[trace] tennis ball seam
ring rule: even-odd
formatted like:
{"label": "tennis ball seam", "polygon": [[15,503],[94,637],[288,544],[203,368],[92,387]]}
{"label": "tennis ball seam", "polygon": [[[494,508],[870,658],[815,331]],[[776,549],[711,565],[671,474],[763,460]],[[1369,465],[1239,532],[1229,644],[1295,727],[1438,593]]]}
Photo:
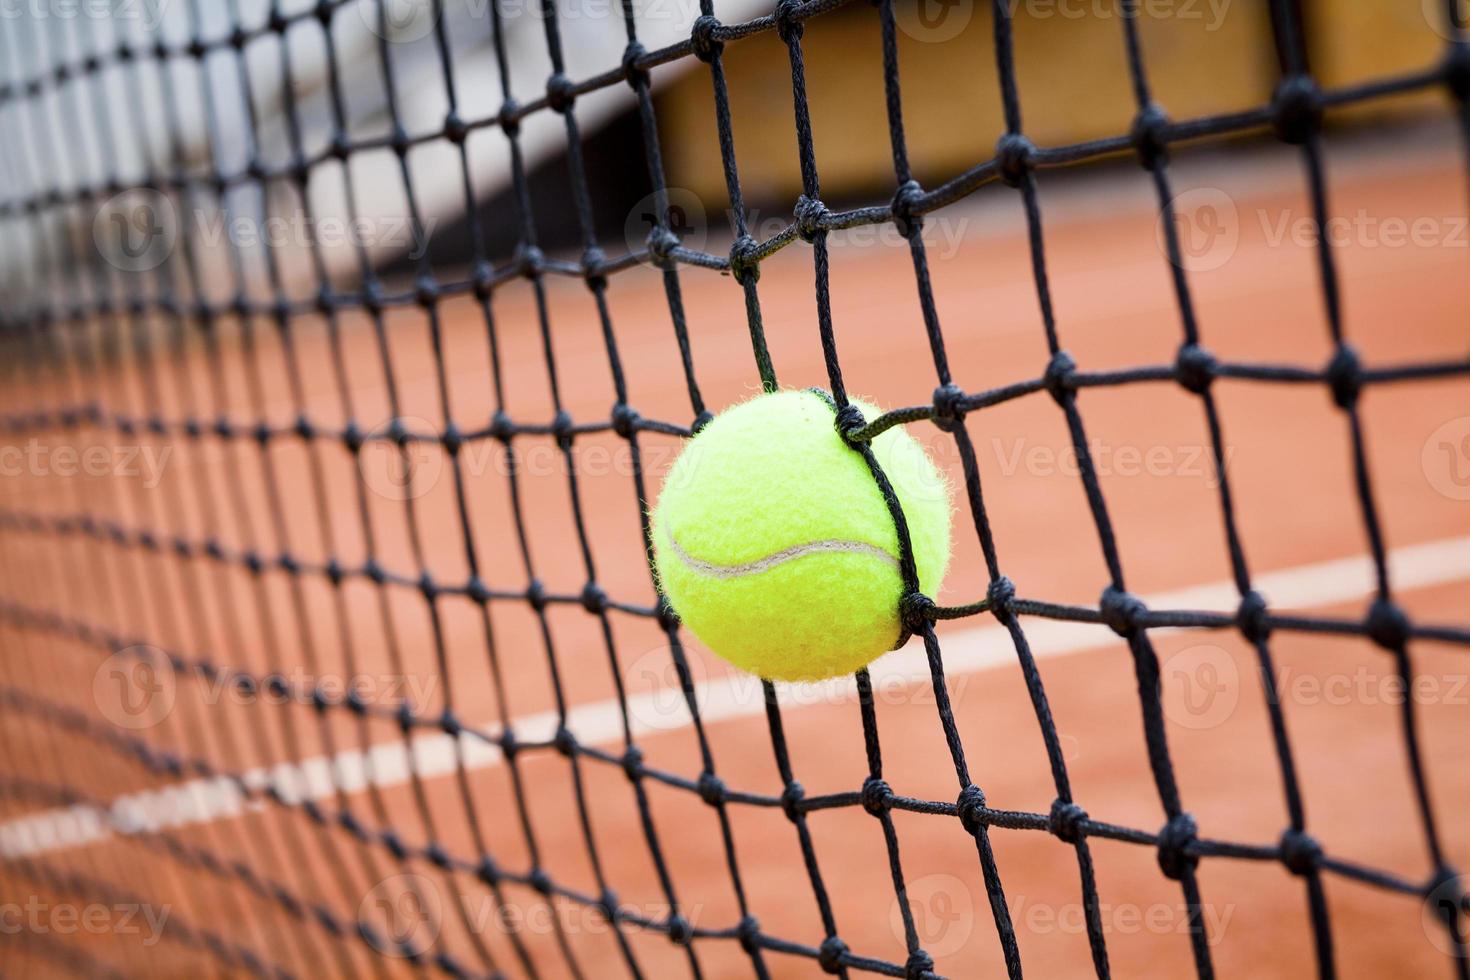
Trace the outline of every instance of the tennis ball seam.
{"label": "tennis ball seam", "polygon": [[866,555],[881,559],[896,569],[899,569],[899,559],[883,549],[863,541],[843,539],[822,539],[791,546],[751,561],[729,565],[722,565],[692,556],[680,545],[670,529],[663,527],[663,535],[676,557],[691,570],[711,578],[726,579],[761,573],[782,564],[808,555],[820,553],[841,553]]}

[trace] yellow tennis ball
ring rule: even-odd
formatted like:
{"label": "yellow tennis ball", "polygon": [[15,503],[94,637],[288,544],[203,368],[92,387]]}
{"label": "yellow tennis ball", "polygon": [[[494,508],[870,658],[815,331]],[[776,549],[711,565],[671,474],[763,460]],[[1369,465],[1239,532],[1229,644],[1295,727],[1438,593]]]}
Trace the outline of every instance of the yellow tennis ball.
{"label": "yellow tennis ball", "polygon": [[[732,663],[767,679],[816,680],[851,673],[897,645],[902,634],[899,609],[903,591],[896,527],[878,486],[862,455],[844,442],[837,430],[833,405],[813,390],[787,390],[758,396],[721,412],[690,441],[669,472],[652,516],[656,568],[663,591],[678,616],[707,646]],[[903,507],[921,590],[932,597],[941,587],[950,552],[951,501],[948,485],[919,444],[898,426],[872,439],[871,448]],[[855,402],[868,420],[880,413],[870,405]]]}

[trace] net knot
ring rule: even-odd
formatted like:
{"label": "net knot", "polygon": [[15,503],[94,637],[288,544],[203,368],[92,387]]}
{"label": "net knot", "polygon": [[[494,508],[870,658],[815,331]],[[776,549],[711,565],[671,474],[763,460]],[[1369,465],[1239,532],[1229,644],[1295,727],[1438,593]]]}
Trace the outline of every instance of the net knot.
{"label": "net knot", "polygon": [[439,722],[439,726],[444,733],[454,738],[458,738],[463,732],[463,725],[458,719],[456,715],[450,709],[446,708],[441,714]]}
{"label": "net knot", "polygon": [[749,235],[741,235],[732,243],[729,255],[729,263],[732,276],[742,285],[756,282],[760,276],[759,253],[759,246],[756,240]]}
{"label": "net knot", "polygon": [[697,788],[700,798],[707,804],[711,806],[720,806],[725,802],[727,790],[725,783],[715,773],[706,771],[702,773],[698,781]]}
{"label": "net knot", "polygon": [[564,74],[558,72],[551,75],[547,80],[545,92],[548,106],[556,112],[563,114],[570,110],[576,99],[575,83]]}
{"label": "net knot", "polygon": [[673,944],[686,947],[694,937],[693,925],[684,916],[675,914],[667,922],[669,938]]}
{"label": "net knot", "polygon": [[754,916],[745,915],[736,926],[736,935],[743,951],[749,953],[755,951],[760,931],[759,921]]}
{"label": "net knot", "polygon": [[556,751],[568,758],[575,756],[578,750],[578,742],[573,732],[564,726],[557,729],[552,744]]}
{"label": "net knot", "polygon": [[1198,395],[1204,394],[1209,388],[1216,376],[1218,367],[1217,359],[1207,350],[1192,342],[1181,345],[1177,355],[1175,367],[1175,377],[1179,384],[1187,390]]}
{"label": "net knot", "polygon": [[712,413],[707,410],[701,410],[696,416],[691,425],[691,435],[697,434],[715,418]]}
{"label": "net knot", "polygon": [[606,277],[603,268],[606,261],[606,255],[603,249],[594,244],[584,249],[581,258],[581,268],[584,279],[591,285],[596,285],[604,282]]}
{"label": "net knot", "polygon": [[843,969],[843,957],[848,954],[848,945],[838,936],[833,935],[825,938],[821,944],[819,951],[818,963],[824,971],[830,974],[837,974]]}
{"label": "net knot", "polygon": [[449,421],[440,435],[440,443],[448,454],[452,456],[458,454],[463,448],[465,441],[464,433],[453,421]]}
{"label": "net knot", "polygon": [[548,897],[554,892],[554,884],[549,874],[543,869],[538,867],[532,870],[528,876],[526,884],[541,895]]}
{"label": "net knot", "polygon": [[1350,345],[1340,344],[1326,370],[1326,378],[1330,388],[1334,402],[1341,408],[1350,409],[1354,407],[1362,388],[1362,373],[1361,364],[1356,352]]}
{"label": "net knot", "polygon": [[459,114],[451,110],[445,117],[443,133],[446,139],[453,144],[462,144],[467,138],[469,131],[469,126]]}
{"label": "net knot", "polygon": [[799,196],[793,210],[793,215],[798,236],[807,243],[813,242],[819,233],[823,233],[822,224],[830,213],[823,202],[803,194]]}
{"label": "net knot", "polygon": [[525,590],[525,599],[535,612],[540,613],[545,610],[548,600],[543,584],[538,579],[532,579]]}
{"label": "net knot", "polygon": [[379,832],[379,840],[395,859],[401,861],[407,858],[408,854],[407,848],[399,837],[392,830],[386,829]]}
{"label": "net knot", "polygon": [[1294,874],[1302,876],[1314,873],[1323,855],[1323,849],[1317,840],[1302,830],[1288,829],[1283,835],[1280,842],[1281,859],[1284,865]]}
{"label": "net knot", "polygon": [[1459,934],[1459,916],[1463,913],[1470,913],[1470,898],[1463,889],[1458,870],[1452,866],[1443,863],[1435,871],[1429,882],[1425,895],[1427,904],[1431,906],[1430,910],[1449,928]]}
{"label": "net knot", "polygon": [[[357,933],[365,943],[380,952],[392,952],[392,944],[367,921],[360,917],[357,921]],[[262,976],[270,972],[265,970],[265,965],[262,964]]]}
{"label": "net knot", "polygon": [[1186,848],[1196,839],[1197,825],[1191,814],[1181,812],[1169,820],[1161,830],[1158,837],[1158,862],[1164,876],[1178,881],[1198,865],[1198,857],[1188,854]]}
{"label": "net knot", "polygon": [[1167,161],[1168,148],[1167,137],[1170,120],[1162,108],[1155,103],[1150,103],[1141,110],[1134,120],[1130,132],[1130,139],[1142,165],[1150,171]]}
{"label": "net knot", "polygon": [[613,406],[611,414],[611,423],[613,431],[619,436],[625,439],[630,439],[633,435],[640,417],[638,412],[625,403],[619,402]]}
{"label": "net knot", "polygon": [[597,901],[596,906],[598,911],[609,924],[618,921],[618,912],[619,900],[617,894],[610,888],[604,888]]}
{"label": "net knot", "polygon": [[870,776],[864,782],[861,793],[861,800],[864,810],[872,816],[878,817],[888,812],[892,806],[893,793],[889,784],[884,780],[875,776]]}
{"label": "net knot", "polygon": [[343,810],[338,814],[337,823],[349,835],[361,841],[366,841],[367,834],[365,829],[354,813],[349,810]]}
{"label": "net knot", "polygon": [[1076,844],[1084,834],[1083,824],[1089,819],[1086,811],[1076,803],[1058,798],[1052,804],[1049,815],[1049,829],[1052,834],[1065,843]]}
{"label": "net knot", "polygon": [[661,628],[667,633],[672,633],[677,630],[680,622],[677,614],[664,596],[660,595],[658,602],[655,608],[655,616]]}
{"label": "net knot", "polygon": [[651,262],[657,267],[668,270],[674,267],[671,257],[672,251],[680,245],[681,241],[678,235],[671,229],[662,224],[658,224],[651,228],[646,238],[646,244]]}
{"label": "net knot", "polygon": [[804,789],[800,783],[793,780],[787,784],[782,793],[780,800],[782,809],[789,820],[796,822],[801,816],[800,804],[804,797]]}
{"label": "net knot", "polygon": [[621,61],[621,67],[625,78],[631,87],[638,89],[647,84],[648,78],[647,70],[639,66],[639,62],[647,53],[646,49],[640,42],[632,41],[625,47]]}
{"label": "net knot", "polygon": [[[396,155],[400,157],[405,157],[413,146],[412,140],[407,130],[402,125],[394,125],[391,130],[388,143]],[[301,159],[294,163],[290,171],[295,182],[304,188],[310,178],[310,169],[305,160]]]}
{"label": "net knot", "polygon": [[772,15],[778,35],[783,42],[789,45],[801,39],[804,32],[804,23],[799,15],[802,7],[800,0],[778,0]]}
{"label": "net knot", "polygon": [[483,883],[491,888],[497,887],[502,880],[501,871],[492,857],[488,855],[483,855],[476,869],[476,877]]}
{"label": "net knot", "polygon": [[1043,379],[1044,385],[1057,403],[1065,407],[1074,396],[1073,379],[1076,369],[1076,362],[1067,352],[1058,350],[1051,358],[1047,365]]}
{"label": "net knot", "polygon": [[942,431],[949,433],[956,431],[961,425],[965,416],[965,401],[966,395],[963,389],[951,382],[935,388],[933,395],[933,412],[932,421]]}
{"label": "net knot", "polygon": [[491,417],[488,433],[489,437],[508,445],[515,432],[515,424],[508,414],[501,410],[497,410]]}
{"label": "net knot", "polygon": [[642,750],[635,746],[630,746],[623,754],[620,761],[622,768],[630,780],[636,781],[641,777],[643,756]]}
{"label": "net knot", "polygon": [[924,217],[917,210],[923,201],[924,193],[920,184],[914,180],[908,180],[898,187],[891,203],[891,211],[897,228],[904,239],[911,239],[922,231]]}
{"label": "net knot", "polygon": [[1267,639],[1271,630],[1268,605],[1264,597],[1256,591],[1250,591],[1242,597],[1237,613],[1237,625],[1246,639],[1253,643],[1260,643]]}
{"label": "net knot", "polygon": [[973,836],[982,832],[986,825],[986,796],[976,784],[969,784],[960,793],[957,800],[957,814],[964,829]]}
{"label": "net knot", "polygon": [[1103,591],[1100,601],[1100,611],[1105,624],[1121,637],[1130,637],[1137,633],[1139,626],[1139,620],[1148,610],[1143,601],[1133,594],[1110,585]]}
{"label": "net knot", "polygon": [[574,437],[575,426],[571,415],[564,410],[558,410],[554,416],[551,428],[552,434],[559,448],[566,450],[571,447]]}
{"label": "net knot", "polygon": [[691,32],[691,44],[694,55],[701,61],[708,63],[718,57],[723,50],[724,44],[715,35],[721,24],[717,18],[709,14],[703,14],[694,21]]}
{"label": "net knot", "polygon": [[1409,619],[1402,609],[1390,600],[1379,598],[1373,602],[1365,623],[1367,634],[1377,645],[1391,651],[1398,651],[1403,649],[1409,637],[1411,628]]}
{"label": "net knot", "polygon": [[849,403],[837,409],[835,413],[835,426],[842,439],[850,446],[855,445],[854,433],[859,432],[867,425],[867,421],[861,410],[855,404]]}
{"label": "net knot", "polygon": [[916,591],[905,594],[900,600],[899,606],[900,618],[906,634],[921,634],[933,620],[937,606],[933,599],[922,593]]}
{"label": "net knot", "polygon": [[303,908],[301,901],[282,885],[272,882],[267,887],[272,899],[290,914],[295,915],[302,915]]}
{"label": "net knot", "polygon": [[1024,183],[1033,165],[1035,150],[1034,144],[1021,133],[1006,133],[997,142],[995,159],[999,178],[1008,186],[1018,188]]}
{"label": "net knot", "polygon": [[991,582],[987,590],[987,604],[992,614],[1003,621],[1012,618],[1014,614],[1013,603],[1016,593],[1015,585],[1007,576],[999,575]]}
{"label": "net knot", "polygon": [[931,956],[923,950],[916,950],[906,960],[904,977],[908,980],[925,980],[933,976],[934,962]]}
{"label": "net knot", "polygon": [[1279,138],[1285,142],[1295,144],[1303,143],[1320,128],[1323,112],[1323,101],[1321,91],[1314,79],[1304,74],[1294,74],[1283,79],[1277,87],[1273,99],[1273,125]]}
{"label": "net knot", "polygon": [[369,922],[359,918],[356,927],[357,935],[374,950],[385,952],[392,948]]}
{"label": "net knot", "polygon": [[520,105],[514,98],[507,98],[502,104],[497,114],[497,123],[507,136],[513,138],[519,134],[520,126]]}
{"label": "net knot", "polygon": [[513,762],[521,750],[515,731],[511,728],[507,727],[500,732],[496,742],[508,762]]}
{"label": "net knot", "polygon": [[595,582],[588,582],[584,587],[579,596],[579,602],[586,611],[598,616],[608,608],[608,597],[605,591]]}
{"label": "net knot", "polygon": [[529,279],[538,279],[544,271],[545,259],[544,253],[538,246],[527,244],[521,244],[517,249],[515,260],[519,274]]}
{"label": "net knot", "polygon": [[1444,65],[1445,81],[1451,91],[1460,102],[1470,101],[1470,42],[1461,41],[1452,45]]}
{"label": "net knot", "polygon": [[453,866],[453,862],[449,854],[438,842],[430,844],[425,850],[424,855],[430,864],[441,870],[450,870]]}
{"label": "net knot", "polygon": [[472,576],[465,585],[465,596],[478,605],[483,605],[491,600],[492,594],[484,580],[477,576]]}

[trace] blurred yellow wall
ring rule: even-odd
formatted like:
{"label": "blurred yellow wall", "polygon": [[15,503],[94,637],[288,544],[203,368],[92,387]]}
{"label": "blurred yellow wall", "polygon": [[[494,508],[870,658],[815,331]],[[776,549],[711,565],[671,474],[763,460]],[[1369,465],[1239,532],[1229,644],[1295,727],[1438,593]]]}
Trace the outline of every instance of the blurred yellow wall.
{"label": "blurred yellow wall", "polygon": [[[904,115],[912,165],[919,180],[932,185],[989,157],[1003,128],[989,4],[983,0],[897,0]],[[1039,145],[1058,145],[1127,132],[1135,109],[1129,80],[1119,0],[1009,0],[1014,9],[1015,55],[1025,131]],[[1278,76],[1267,5],[1263,0],[1141,0],[1140,32],[1154,97],[1176,120],[1260,105],[1269,99]],[[863,2],[810,20],[802,44],[823,196],[838,198],[892,187],[893,170],[884,101],[880,30],[876,9]],[[788,56],[783,42],[769,32],[727,45],[725,52],[739,170],[749,200],[791,200],[800,192]],[[1325,86],[1341,85],[1430,65],[1446,44],[1427,17],[1440,0],[1318,0],[1308,11],[1314,71]],[[671,185],[690,189],[711,203],[725,200],[709,73],[695,69],[664,89],[657,104]],[[1389,105],[1390,111],[1444,102],[1438,93],[1426,93]],[[1383,106],[1355,112],[1384,112]]]}

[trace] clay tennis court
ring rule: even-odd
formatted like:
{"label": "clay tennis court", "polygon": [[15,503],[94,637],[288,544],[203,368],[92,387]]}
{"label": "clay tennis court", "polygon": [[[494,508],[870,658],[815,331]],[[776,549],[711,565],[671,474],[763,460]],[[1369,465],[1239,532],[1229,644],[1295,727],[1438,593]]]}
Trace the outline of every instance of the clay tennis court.
{"label": "clay tennis court", "polygon": [[[665,272],[645,263],[610,277],[606,321],[578,276],[508,280],[484,306],[466,291],[383,311],[294,314],[286,332],[259,315],[174,339],[167,316],[94,318],[53,348],[39,328],[7,336],[9,446],[33,447],[0,502],[4,698],[0,833],[7,904],[3,975],[196,975],[817,976],[901,975],[920,947],[944,977],[1463,976],[1467,964],[1438,915],[1462,902],[1470,784],[1465,598],[1470,584],[1470,425],[1464,312],[1470,300],[1465,151],[1456,129],[1433,121],[1323,137],[1343,333],[1368,373],[1357,409],[1392,598],[1411,626],[1407,693],[1391,649],[1360,634],[1380,585],[1355,481],[1352,432],[1326,377],[1335,354],[1300,150],[1266,142],[1175,155],[1169,169],[1199,342],[1221,363],[1297,370],[1293,382],[1221,375],[1212,382],[1239,542],[1253,587],[1280,621],[1267,640],[1295,773],[1284,778],[1256,648],[1230,621],[1240,605],[1202,399],[1171,377],[1183,334],[1154,185],[1131,161],[1038,175],[1049,289],[1060,346],[1090,375],[1159,367],[1158,378],[1079,387],[1089,463],[1080,465],[1065,413],[1044,387],[971,410],[964,419],[998,559],[1018,598],[1094,611],[1091,616],[1022,615],[1075,805],[1102,828],[1084,835],[1097,897],[1090,929],[1078,848],[1054,832],[1055,772],[1011,634],[988,612],[935,623],[947,708],[918,640],[874,663],[867,718],[854,679],[765,689],[659,619],[640,518],[693,420],[760,391],[742,286],[726,273],[681,265],[676,273],[690,361],[681,361]],[[1042,378],[1050,362],[1020,197],[997,184],[930,215],[924,236],[950,371],[972,395]],[[830,316],[847,390],[887,409],[930,404],[937,384],[907,245],[888,224],[830,232]],[[1095,614],[1110,574],[1080,471],[1095,471],[1129,589],[1151,609],[1220,612],[1215,628],[1148,629],[1160,664],[1159,706],[1180,801],[1195,822],[1196,908],[1161,870],[1161,803],[1130,646]],[[810,245],[797,242],[761,260],[758,296],[775,376],[783,387],[827,386]],[[924,419],[909,425],[956,488],[955,550],[940,607],[979,602],[991,586],[954,437]],[[1319,849],[1305,875],[1284,866],[1289,781]],[[1407,697],[1441,854],[1432,854],[1409,763]],[[876,744],[895,805],[878,819],[861,804]],[[984,792],[982,834],[955,818],[967,782]],[[1307,880],[1319,880],[1329,917],[1326,953],[1311,920]],[[1006,913],[996,914],[976,837],[989,848]],[[619,402],[648,422],[632,441],[613,427]],[[616,928],[598,906],[607,891],[623,911]],[[495,439],[497,412],[525,428]],[[958,779],[947,715],[968,771]],[[442,433],[466,436],[451,460]],[[64,919],[94,909],[96,929]]]}

